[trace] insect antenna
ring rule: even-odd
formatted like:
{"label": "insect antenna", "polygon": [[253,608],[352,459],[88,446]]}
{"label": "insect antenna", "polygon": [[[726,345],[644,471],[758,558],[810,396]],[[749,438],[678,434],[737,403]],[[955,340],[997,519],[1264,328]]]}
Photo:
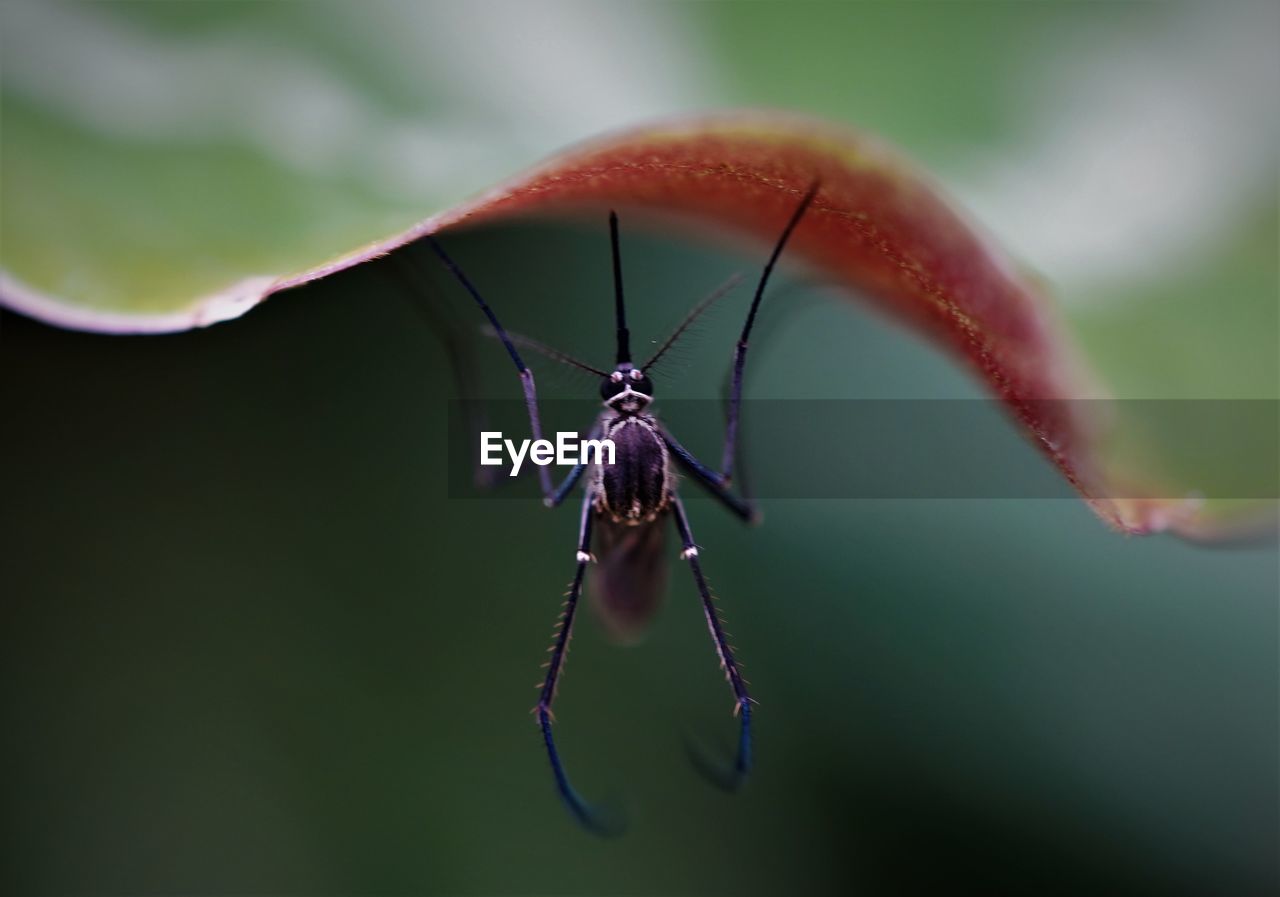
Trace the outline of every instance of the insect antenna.
{"label": "insect antenna", "polygon": [[620,250],[618,217],[616,211],[611,211],[609,216],[615,296],[616,335],[617,353],[616,361],[619,365],[631,362],[630,335],[626,321]]}
{"label": "insect antenna", "polygon": [[[570,355],[533,338],[508,331],[506,335],[516,346],[529,349],[560,363],[567,365],[603,378],[608,378],[609,374]],[[500,339],[500,334],[489,325],[481,327],[481,332],[488,337]]]}
{"label": "insect antenna", "polygon": [[643,364],[642,369],[648,372],[677,341],[698,319],[702,314],[708,310],[721,298],[729,293],[742,279],[740,274],[734,274],[691,309],[656,352]]}

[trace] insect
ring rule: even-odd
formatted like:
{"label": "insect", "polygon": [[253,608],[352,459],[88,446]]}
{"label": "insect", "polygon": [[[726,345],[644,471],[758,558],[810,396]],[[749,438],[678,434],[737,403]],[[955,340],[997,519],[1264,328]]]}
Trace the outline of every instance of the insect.
{"label": "insect", "polygon": [[689,477],[740,519],[751,523],[759,518],[753,502],[730,491],[736,452],[744,368],[752,329],[771,273],[789,239],[817,194],[820,185],[812,184],[790,216],[762,272],[734,353],[720,470],[711,469],[681,445],[649,409],[656,393],[648,372],[695,319],[737,281],[731,280],[694,307],[656,353],[640,366],[634,363],[626,317],[617,213],[609,212],[616,328],[616,360],[611,371],[602,370],[529,339],[509,334],[477,289],[434,237],[425,238],[436,255],[474,300],[509,355],[520,378],[534,441],[543,438],[534,378],[517,346],[530,348],[600,377],[599,393],[604,407],[587,438],[607,437],[615,442],[614,464],[577,464],[555,488],[546,465],[537,468],[545,505],[552,507],[562,504],[579,481],[585,478],[573,577],[555,634],[535,711],[559,795],[570,812],[586,828],[605,835],[614,831],[600,810],[583,799],[570,782],[552,733],[552,711],[584,583],[590,567],[590,594],[616,635],[631,635],[650,618],[665,588],[666,570],[663,551],[667,520],[673,520],[681,545],[680,558],[689,565],[714,645],[734,696],[734,713],[739,719],[739,737],[731,769],[711,774],[721,786],[733,791],[745,781],[752,764],[752,701],[708,588],[686,510],[677,492],[677,470]]}

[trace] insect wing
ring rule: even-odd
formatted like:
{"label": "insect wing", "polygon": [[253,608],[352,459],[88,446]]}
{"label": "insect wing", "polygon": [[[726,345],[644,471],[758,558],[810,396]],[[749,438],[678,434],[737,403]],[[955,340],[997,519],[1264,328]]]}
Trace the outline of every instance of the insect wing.
{"label": "insect wing", "polygon": [[598,562],[590,568],[589,598],[594,609],[611,638],[620,643],[629,644],[639,641],[665,596],[668,578],[668,568],[665,553],[666,518],[662,517],[648,524],[628,525],[597,517],[594,552]]}

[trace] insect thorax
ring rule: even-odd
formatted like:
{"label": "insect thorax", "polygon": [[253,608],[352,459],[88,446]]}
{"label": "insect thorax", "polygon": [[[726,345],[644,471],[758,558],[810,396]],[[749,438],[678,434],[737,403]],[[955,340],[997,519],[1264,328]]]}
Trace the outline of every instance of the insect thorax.
{"label": "insect thorax", "polygon": [[614,464],[596,465],[593,478],[594,506],[597,512],[607,515],[616,522],[638,524],[650,522],[667,509],[674,485],[667,449],[653,417],[649,415],[616,414],[609,411],[601,419],[603,435],[614,442]]}

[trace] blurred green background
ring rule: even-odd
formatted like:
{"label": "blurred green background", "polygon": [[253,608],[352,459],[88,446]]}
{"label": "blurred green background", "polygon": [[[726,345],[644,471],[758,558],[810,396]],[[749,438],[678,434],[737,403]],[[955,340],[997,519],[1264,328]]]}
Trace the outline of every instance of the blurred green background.
{"label": "blurred green background", "polygon": [[[275,298],[235,323],[166,338],[102,338],[0,316],[0,592],[4,597],[0,719],[6,795],[0,886],[21,894],[744,894],[953,891],[1188,895],[1275,893],[1277,882],[1277,549],[1204,550],[1169,538],[1122,539],[1077,501],[768,501],[764,527],[747,531],[705,500],[690,503],[696,534],[758,700],[758,772],[743,795],[726,797],[699,780],[682,756],[684,734],[731,738],[730,701],[685,571],[675,566],[667,606],[643,646],[615,650],[584,614],[557,708],[562,751],[582,791],[626,803],[632,830],[610,843],[582,834],[558,805],[529,707],[571,559],[576,515],[524,501],[448,500],[443,458],[452,377],[441,345],[381,262]],[[770,104],[816,112],[888,135],[931,168],[1021,255],[1052,279],[1090,356],[1122,397],[1276,397],[1275,109],[1263,95],[1275,56],[1272,6],[1129,4],[569,4],[518,6],[171,3],[51,4],[56,28],[16,1],[5,8],[5,95],[6,146],[0,252],[74,285],[118,263],[111,239],[129,243],[149,284],[216,285],[229,275],[341,249],[372,227],[397,228],[566,142],[643,115],[724,103]],[[245,85],[281,83],[296,58],[380,97],[378,121],[431,114],[461,135],[422,165],[391,165],[389,131],[342,131],[305,166],[297,128],[280,144],[245,138],[215,78],[184,139],[149,138],[153,156],[138,156],[118,130],[79,123],[94,139],[42,142],[69,107],[34,90],[14,35],[82,40],[85,19],[112,21],[106,35],[174,39],[173,60],[237,41],[247,45]],[[816,285],[786,278],[767,311],[748,389],[756,398],[966,398],[982,394],[963,372],[918,340]],[[510,326],[598,361],[607,358],[609,262],[599,225],[529,223],[452,236],[450,244]],[[627,232],[628,287],[638,338],[658,336],[729,270],[755,270],[761,259]],[[660,396],[715,396],[744,309],[739,295],[707,322]],[[138,195],[152,173],[185,217],[79,215]],[[485,396],[511,399],[516,388],[499,347],[478,342]],[[992,426],[991,464],[1041,463],[1010,426]],[[420,296],[467,327],[473,311],[436,271]],[[296,198],[278,218],[235,218],[263,183]],[[101,160],[109,147],[138,162],[62,183],[57,174],[87,169],[52,146]],[[751,431],[753,465],[786,465],[776,435]],[[679,433],[699,453],[715,455],[715,421]],[[539,382],[549,395],[581,395],[582,384],[548,369]],[[1084,200],[1098,182],[1117,200],[1104,217]],[[1152,116],[1124,131],[1126,96]],[[1125,174],[1149,170],[1145,191],[1124,193]],[[82,220],[88,248],[55,233]],[[1063,121],[1081,141],[1055,155]],[[403,64],[434,33],[419,72]]]}
{"label": "blurred green background", "polygon": [[[4,873],[10,893],[649,894],[905,893],[925,887],[1076,893],[1113,889],[1150,894],[1266,893],[1274,882],[1276,819],[1276,550],[1203,550],[1169,538],[1127,539],[1110,532],[1078,501],[768,501],[764,527],[746,531],[708,501],[690,505],[707,565],[759,699],[759,773],[740,797],[716,793],[684,763],[682,736],[731,737],[730,701],[685,572],[677,565],[667,607],[642,647],[615,650],[584,616],[557,709],[563,751],[583,790],[626,801],[633,827],[621,841],[603,842],[579,831],[557,803],[529,706],[571,559],[575,512],[546,513],[536,502],[447,500],[444,457],[450,372],[428,330],[375,266],[273,300],[237,324],[169,338],[103,338],[54,330],[7,315],[0,338],[4,441],[4,726],[9,798]],[[749,389],[758,396],[964,397],[978,390],[930,349],[875,318],[793,286],[770,314]],[[519,330],[550,337],[592,359],[608,358],[609,272],[602,231],[537,225],[454,238],[457,253]],[[658,335],[705,286],[749,262],[635,237],[627,244],[637,338]],[[745,294],[711,321],[688,351],[687,369],[661,395],[713,397],[728,359]],[[499,346],[482,344],[486,394],[506,397],[514,386]],[[992,464],[1022,463],[1035,453],[1010,428],[991,432]],[[715,420],[680,435],[705,455],[719,445]],[[575,395],[548,371],[547,394]],[[756,466],[787,463],[756,448]]]}

